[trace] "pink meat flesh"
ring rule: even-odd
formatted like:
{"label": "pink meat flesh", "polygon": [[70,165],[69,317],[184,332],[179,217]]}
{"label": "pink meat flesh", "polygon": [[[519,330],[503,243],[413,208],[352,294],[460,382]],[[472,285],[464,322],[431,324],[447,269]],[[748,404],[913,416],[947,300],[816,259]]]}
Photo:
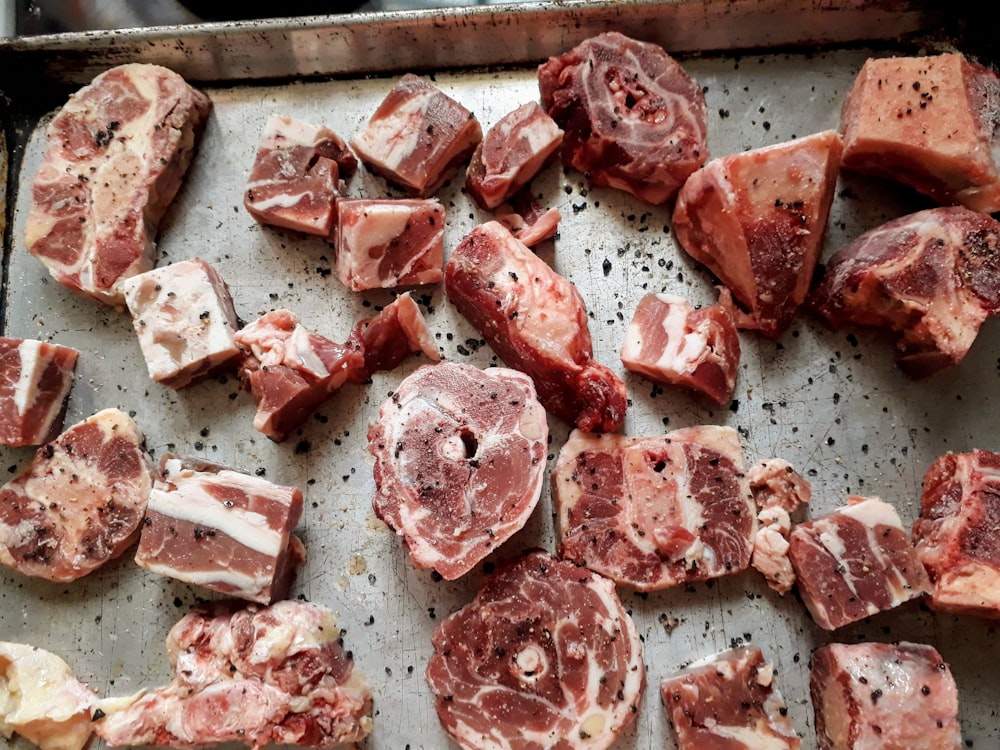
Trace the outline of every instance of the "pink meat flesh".
{"label": "pink meat flesh", "polygon": [[807,504],[811,497],[811,486],[807,480],[795,471],[791,464],[782,459],[767,459],[756,463],[746,474],[757,508],[758,527],[755,536],[751,565],[765,577],[770,588],[782,595],[788,593],[796,582],[795,573],[789,557],[791,522],[790,514]]}
{"label": "pink meat flesh", "polygon": [[37,340],[0,337],[0,444],[15,446],[37,445],[53,438],[61,426],[67,397],[72,386],[78,354],[76,349]]}

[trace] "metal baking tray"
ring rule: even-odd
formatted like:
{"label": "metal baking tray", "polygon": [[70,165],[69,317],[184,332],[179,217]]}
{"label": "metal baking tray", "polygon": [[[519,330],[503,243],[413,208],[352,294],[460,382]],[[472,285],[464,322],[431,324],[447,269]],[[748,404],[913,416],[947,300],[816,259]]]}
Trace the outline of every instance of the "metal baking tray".
{"label": "metal baking tray", "polygon": [[[370,510],[374,487],[365,434],[385,396],[423,360],[415,358],[364,387],[348,386],[284,444],[274,444],[252,429],[253,401],[230,376],[175,392],[149,381],[127,314],[81,300],[57,285],[25,250],[22,237],[30,180],[40,162],[45,125],[67,94],[105,68],[131,60],[170,65],[209,94],[215,107],[184,187],[158,235],[161,264],[201,255],[215,265],[230,284],[238,313],[247,321],[272,308],[289,307],[312,329],[343,341],[354,321],[391,300],[390,292],[352,293],[332,275],[333,249],[317,239],[295,239],[258,226],[242,208],[242,195],[263,123],[271,111],[326,125],[349,138],[366,119],[402,71],[421,72],[476,113],[485,128],[522,102],[538,98],[535,65],[601,30],[614,29],[664,44],[704,88],[710,109],[709,147],[715,157],[837,126],[842,97],[867,56],[958,48],[988,56],[974,35],[984,25],[928,2],[838,0],[618,2],[601,1],[483,7],[51,36],[0,42],[0,78],[4,172],[2,333],[51,339],[82,350],[66,424],[113,405],[133,413],[155,457],[169,451],[206,458],[303,488],[307,505],[300,527],[309,555],[292,592],[335,609],[358,668],[367,674],[375,696],[375,730],[363,746],[372,750],[447,747],[423,674],[434,626],[473,597],[489,564],[535,545],[555,550],[548,488],[529,524],[481,567],[456,583],[414,569],[396,537]],[[1000,447],[1000,326],[988,320],[966,361],[926,383],[912,383],[892,366],[892,340],[877,331],[831,331],[804,312],[778,343],[746,333],[735,402],[718,409],[680,391],[660,389],[622,370],[617,353],[633,309],[646,291],[676,291],[700,303],[713,300],[712,277],[679,250],[670,232],[669,208],[644,205],[617,191],[591,187],[581,174],[552,165],[534,182],[532,191],[564,214],[559,237],[538,249],[542,257],[578,285],[588,306],[597,359],[625,376],[631,401],[624,431],[638,436],[705,422],[738,428],[748,464],[771,455],[789,459],[813,482],[812,516],[842,505],[849,493],[880,496],[894,504],[908,525],[917,513],[922,475],[933,459],[947,451]],[[621,592],[645,643],[648,687],[638,720],[615,747],[642,750],[674,746],[656,691],[658,680],[688,662],[740,643],[757,643],[773,662],[793,721],[808,747],[814,746],[807,665],[813,648],[832,640],[910,640],[934,644],[950,662],[959,686],[964,737],[969,747],[1000,747],[1000,683],[993,667],[1000,655],[992,623],[909,605],[829,635],[817,628],[794,594],[780,599],[752,571],[719,580],[646,595]],[[206,591],[141,571],[128,554],[74,584],[52,584],[0,570],[0,639],[32,643],[61,655],[100,694],[123,695],[168,682],[165,633]],[[833,209],[826,253],[868,228],[923,205],[903,190],[844,174]],[[486,367],[497,360],[436,286],[415,291],[443,357]],[[467,198],[457,178],[439,192],[448,212],[446,249],[487,216]],[[350,195],[385,196],[386,184],[362,171],[349,185]],[[28,462],[31,450],[1,448],[3,477]],[[567,424],[551,419],[550,465],[568,432]]]}

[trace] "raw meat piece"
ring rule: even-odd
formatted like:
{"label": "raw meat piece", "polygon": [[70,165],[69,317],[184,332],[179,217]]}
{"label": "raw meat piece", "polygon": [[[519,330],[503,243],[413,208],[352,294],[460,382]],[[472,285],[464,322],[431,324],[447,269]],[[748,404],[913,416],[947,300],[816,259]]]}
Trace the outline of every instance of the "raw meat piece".
{"label": "raw meat piece", "polygon": [[690,177],[678,194],[672,222],[680,245],[694,258],[707,266],[750,312],[737,318],[738,327],[758,329],[766,336],[777,338],[786,330],[808,293],[812,276],[822,250],[827,221],[834,194],[842,150],[841,137],[832,130],[804,138],[715,159]]}
{"label": "raw meat piece", "polygon": [[524,525],[540,497],[547,448],[548,424],[530,379],[520,372],[503,368],[480,369],[467,365],[443,362],[420,368],[404,380],[380,409],[378,424],[369,429],[368,446],[375,459],[374,474],[377,491],[372,504],[377,515],[400,534],[417,568],[433,568],[448,581],[462,576]]}
{"label": "raw meat piece", "polygon": [[260,223],[325,237],[330,236],[336,220],[336,200],[340,193],[340,173],[348,174],[356,168],[356,161],[344,142],[331,129],[301,122],[284,115],[272,114],[266,123],[244,196],[244,205],[253,217]]}
{"label": "raw meat piece", "polygon": [[0,562],[25,575],[66,582],[82,577],[124,552],[137,538],[152,484],[152,471],[143,448],[144,439],[133,421],[124,413],[115,409],[106,409],[67,429],[53,441],[41,447],[26,470],[0,488]]}
{"label": "raw meat piece", "polygon": [[183,459],[167,454],[161,460],[144,519],[135,560],[138,565],[156,573],[251,601],[267,604],[287,596],[293,580],[296,566],[305,559],[301,542],[291,534],[302,514],[302,492],[297,488],[276,485],[262,478],[244,474],[225,467],[194,459]]}
{"label": "raw meat piece", "polygon": [[121,285],[150,377],[166,386],[177,390],[235,365],[241,353],[233,340],[239,323],[227,285],[215,269],[201,258],[195,258],[152,270],[124,280]]}
{"label": "raw meat piece", "polygon": [[[723,303],[696,309],[685,299],[677,295],[649,294],[640,300],[626,333],[620,356],[624,367],[659,383],[675,384],[704,394],[720,405],[728,402],[734,392],[740,358],[740,344],[734,320],[730,312],[731,305]],[[728,290],[722,290],[721,295],[728,297]]]}
{"label": "raw meat piece", "polygon": [[731,649],[694,663],[660,682],[661,701],[676,733],[679,750],[800,750],[801,742],[788,716],[784,701],[774,682],[773,666],[765,661],[761,649],[752,646]]}
{"label": "raw meat piece", "polygon": [[618,435],[593,435],[574,430],[560,452],[552,477],[553,499],[558,520],[560,556],[642,591],[661,589],[687,582],[714,578],[745,569],[750,561],[755,524],[753,501],[744,475],[743,458],[736,431],[730,427],[701,426],[675,430],[661,437],[628,438]]}
{"label": "raw meat piece", "polygon": [[359,742],[372,731],[372,697],[362,675],[354,670],[350,652],[345,653],[334,613],[322,606],[296,600],[284,600],[265,608],[254,604],[238,610],[242,603],[216,602],[195,609],[172,628],[167,639],[167,651],[174,676],[170,684],[128,699],[112,699],[101,703],[106,716],[94,724],[96,733],[110,746],[147,745],[189,748],[235,741],[258,749],[269,743],[328,748]]}
{"label": "raw meat piece", "polygon": [[441,725],[460,746],[469,750],[484,748],[544,748],[604,750],[635,720],[646,680],[639,635],[608,580],[537,550],[497,569],[470,604],[447,618],[435,630],[432,640],[434,651],[426,670]]}
{"label": "raw meat piece", "polygon": [[789,555],[796,575],[801,596],[817,624],[827,630],[833,630],[882,611],[886,611],[929,592],[930,583],[895,510],[891,505],[876,498],[850,497],[847,506],[820,518],[797,524],[791,532]]}
{"label": "raw meat piece", "polygon": [[751,565],[765,577],[770,588],[782,595],[790,591],[795,582],[795,573],[788,556],[791,525],[790,514],[806,504],[811,497],[811,487],[808,481],[794,470],[790,463],[782,459],[767,459],[754,465],[746,475],[758,510],[758,526],[754,541],[754,547]]}
{"label": "raw meat piece", "polygon": [[443,275],[445,210],[438,200],[342,199],[338,201],[338,223],[336,233],[336,267],[341,282],[355,291],[404,285],[432,284],[440,281]]}
{"label": "raw meat piece", "polygon": [[834,328],[849,324],[882,326],[901,334],[896,362],[905,373],[915,378],[928,377],[963,360],[985,318],[1000,312],[1000,224],[987,215],[961,207],[929,209],[896,219],[868,232],[837,252],[829,261],[823,279],[813,294],[813,304]]}
{"label": "raw meat piece", "polygon": [[466,176],[466,189],[480,207],[487,210],[496,208],[532,179],[556,152],[562,142],[563,132],[535,101],[519,107],[502,118],[490,129],[473,154]]}
{"label": "raw meat piece", "polygon": [[958,750],[961,746],[956,685],[947,665],[933,646],[902,642],[894,645],[878,643],[830,644],[820,648],[812,655],[810,689],[814,710],[818,750]]}
{"label": "raw meat piece", "polygon": [[38,445],[54,437],[61,426],[67,397],[72,386],[78,351],[73,348],[36,340],[0,337],[0,444],[15,446]]}
{"label": "raw meat piece", "polygon": [[16,733],[44,750],[82,750],[92,734],[91,719],[98,701],[97,695],[88,687],[77,680],[66,663],[56,655],[38,648],[18,643],[0,642],[0,735],[9,739]]}
{"label": "raw meat piece", "polygon": [[1000,210],[1000,132],[997,127],[997,108],[1000,101],[1000,79],[995,72],[965,59],[960,53],[932,56],[871,59],[866,62],[843,104],[840,127],[845,140],[844,167],[901,182],[944,204],[960,204],[989,214]]}
{"label": "raw meat piece", "polygon": [[548,411],[589,431],[614,431],[622,426],[626,404],[625,385],[617,375],[593,359],[585,305],[576,287],[549,267],[498,222],[489,222],[473,229],[453,252],[445,268],[445,289],[448,297],[507,365],[527,373],[533,380],[540,400]]}
{"label": "raw meat piece", "polygon": [[586,174],[593,184],[605,185],[630,192],[646,202],[660,204],[672,198],[684,182],[709,156],[707,145],[707,108],[701,88],[663,49],[655,44],[637,41],[616,32],[606,32],[585,41],[572,50],[541,65],[538,70],[542,106],[565,132],[562,147],[562,162]]}
{"label": "raw meat piece", "polygon": [[925,474],[920,517],[914,525],[913,534],[918,556],[932,581],[931,604],[938,609],[1000,619],[1000,540],[997,535],[1000,524],[1000,453],[982,450],[967,453],[945,455],[935,461]]}
{"label": "raw meat piece", "polygon": [[462,162],[468,158],[482,139],[482,131],[478,122],[469,110],[418,76],[406,73],[389,93],[365,126],[350,143],[364,163],[373,171],[417,197],[428,197],[436,191]]}
{"label": "raw meat piece", "polygon": [[107,71],[73,95],[48,127],[45,158],[32,184],[32,203],[25,225],[25,241],[29,251],[40,259],[58,282],[108,305],[123,304],[120,281],[155,266],[155,237],[160,220],[176,194],[190,162],[198,133],[211,108],[211,101],[170,70],[149,64],[126,64]]}
{"label": "raw meat piece", "polygon": [[554,237],[557,232],[561,218],[561,214],[557,208],[551,208],[534,218],[529,224],[529,219],[517,213],[504,214],[496,216],[496,221],[502,224],[521,242],[527,247],[531,248],[543,241]]}
{"label": "raw meat piece", "polygon": [[294,314],[287,310],[271,311],[236,333],[235,340],[244,355],[240,368],[240,379],[258,404],[253,426],[276,442],[284,440],[291,431],[303,423],[316,407],[328,399],[347,382],[364,383],[376,371],[393,369],[412,353],[419,350],[435,361],[438,355],[417,305],[409,295],[401,295],[376,316],[356,323],[346,343],[339,344],[305,329]]}

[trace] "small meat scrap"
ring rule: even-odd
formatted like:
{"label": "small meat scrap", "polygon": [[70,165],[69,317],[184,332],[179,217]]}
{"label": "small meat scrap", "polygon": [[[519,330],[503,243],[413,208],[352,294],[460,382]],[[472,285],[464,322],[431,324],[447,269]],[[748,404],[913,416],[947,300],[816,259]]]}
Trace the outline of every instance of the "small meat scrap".
{"label": "small meat scrap", "polygon": [[241,353],[233,340],[239,324],[228,287],[215,268],[199,257],[159,268],[134,276],[121,284],[150,377],[165,386],[179,389],[226,369],[234,367]]}
{"label": "small meat scrap", "polygon": [[818,750],[958,750],[962,745],[958,714],[958,693],[951,672],[936,649],[928,645],[902,642],[896,644],[868,643],[842,644],[834,643],[817,649],[811,659],[810,692],[814,710]]}
{"label": "small meat scrap", "polygon": [[774,671],[757,646],[730,649],[694,663],[660,682],[661,701],[675,731],[679,750],[799,750],[802,744],[788,716],[784,700],[774,683]]}
{"label": "small meat scrap", "polygon": [[629,438],[618,435],[594,435],[575,430],[561,450],[551,480],[558,525],[560,556],[640,591],[659,590],[687,582],[707,580],[743,570],[749,565],[755,528],[754,503],[745,476],[741,447],[735,429],[715,425],[678,429],[660,437]]}
{"label": "small meat scrap", "polygon": [[565,132],[562,145],[562,162],[586,174],[592,183],[622,189],[649,203],[660,204],[672,198],[688,177],[710,156],[707,146],[707,106],[700,86],[657,44],[638,41],[616,32],[607,32],[586,40],[572,50],[539,66],[538,74],[542,106]]}
{"label": "small meat scrap", "polygon": [[527,247],[531,248],[546,240],[555,236],[562,217],[560,212],[556,207],[544,211],[537,215],[525,216],[519,213],[498,214],[495,220],[504,225],[521,242]]}
{"label": "small meat scrap", "polygon": [[765,335],[776,339],[786,330],[808,294],[811,280],[822,250],[828,217],[834,196],[842,149],[841,137],[832,130],[792,141],[735,154],[711,161],[688,179],[678,195],[672,221],[678,240],[686,252],[709,268],[731,291],[734,297],[750,312],[737,318],[738,327],[759,330]]}
{"label": "small meat scrap", "polygon": [[284,115],[273,114],[267,119],[244,196],[244,204],[249,213],[260,223],[323,237],[330,236],[336,220],[336,200],[340,194],[340,176],[352,173],[356,167],[356,160],[342,139],[327,127],[308,124]]}
{"label": "small meat scrap", "polygon": [[577,288],[540,259],[498,222],[492,221],[474,228],[453,252],[445,268],[446,295],[506,364],[531,376],[542,404],[552,413],[587,431],[615,431],[622,426],[627,403],[624,383],[614,372],[594,360],[585,304]]}
{"label": "small meat scrap", "polygon": [[930,591],[930,583],[893,506],[877,498],[852,497],[847,506],[825,516],[797,524],[791,532],[789,555],[803,601],[818,625],[827,630],[833,630],[877,613],[891,609]]}
{"label": "small meat scrap", "polygon": [[496,208],[534,178],[562,144],[563,132],[551,117],[534,101],[519,107],[501,118],[488,132],[473,154],[466,176],[466,189],[480,207],[489,210]]}
{"label": "small meat scrap", "polygon": [[48,651],[21,643],[0,642],[0,736],[10,739],[16,734],[33,743],[43,750],[81,750],[87,743],[92,733],[91,719],[98,702],[97,694],[76,679],[72,671],[62,659]]}
{"label": "small meat scrap", "polygon": [[985,213],[1000,211],[1000,133],[996,126],[997,108],[1000,97],[1000,79],[994,71],[965,59],[960,53],[931,56],[868,59],[843,103],[840,128],[845,140],[844,167],[901,182],[943,204],[960,204]]}
{"label": "small meat scrap", "polygon": [[73,95],[49,125],[44,160],[32,183],[30,211],[25,222],[25,242],[30,252],[41,260],[58,283],[106,304],[120,306],[123,302],[120,283],[124,278],[152,269],[155,264],[155,238],[160,220],[176,194],[192,158],[196,140],[212,105],[208,97],[189,86],[179,75],[163,67],[146,64],[128,64],[109,69]]}
{"label": "small meat scrap", "polygon": [[812,303],[834,329],[851,324],[884,327],[900,335],[896,361],[901,370],[913,378],[926,378],[961,361],[972,345],[985,318],[1000,312],[1000,285],[996,281],[1000,266],[1000,223],[985,214],[962,207],[946,207],[921,211],[889,222],[866,233],[835,253],[827,264],[823,278],[813,293]]}
{"label": "small meat scrap", "polygon": [[933,463],[924,477],[920,517],[914,525],[913,534],[918,556],[928,573],[932,584],[931,605],[937,609],[997,619],[1000,615],[1000,542],[997,533],[1000,523],[1000,453],[984,450],[958,454],[946,454]]}
{"label": "small meat scrap", "polygon": [[315,748],[339,748],[361,742],[372,730],[372,696],[364,678],[354,667],[350,652],[345,650],[335,615],[323,606],[296,600],[284,600],[267,607],[233,602],[214,602],[195,609],[169,630],[166,647],[174,677],[170,684],[123,699],[107,699],[100,704],[105,715],[94,722],[94,732],[110,746],[153,745],[177,748],[197,748],[230,741],[258,748],[272,743]]}
{"label": "small meat scrap", "polygon": [[264,479],[200,460],[181,458],[167,454],[161,459],[144,519],[135,560],[139,566],[156,573],[246,600],[266,604],[286,597],[291,587],[297,565],[305,559],[302,543],[291,534],[302,514],[302,492],[297,488],[276,485]]}
{"label": "small meat scrap", "polygon": [[14,446],[38,445],[54,437],[60,429],[67,398],[73,383],[78,351],[66,346],[30,339],[0,337],[0,444]]}
{"label": "small meat scrap", "polygon": [[[639,373],[655,382],[681,386],[704,394],[717,404],[726,404],[731,398],[735,388],[740,357],[740,343],[730,305],[724,304],[695,308],[683,297],[666,294],[648,294],[640,300],[626,333],[620,356],[625,369]],[[722,290],[721,295],[728,296],[728,290]]]}
{"label": "small meat scrap", "polygon": [[472,602],[443,621],[433,632],[433,652],[425,672],[435,699],[441,725],[462,748],[581,748],[605,750],[635,721],[646,681],[641,642],[633,622],[623,607],[611,581],[536,549],[496,569]]}
{"label": "small meat scrap", "polygon": [[751,565],[764,576],[770,588],[782,595],[790,591],[795,582],[795,573],[788,555],[790,546],[788,540],[791,529],[790,514],[808,503],[811,497],[811,485],[786,460],[774,458],[760,461],[749,470],[747,476],[757,509],[758,526],[754,539],[754,547]]}
{"label": "small meat scrap", "polygon": [[404,380],[380,409],[378,423],[368,430],[368,448],[375,458],[374,474],[377,491],[373,501],[374,512],[400,534],[417,568],[434,568],[444,579],[453,580],[465,574],[486,556],[524,526],[540,497],[547,447],[548,428],[545,411],[537,399],[531,379],[521,372],[504,368],[479,369],[469,365],[444,362],[419,368]]}
{"label": "small meat scrap", "polygon": [[430,197],[472,153],[482,139],[482,130],[473,113],[437,88],[416,75],[406,74],[399,81],[359,133],[351,140],[351,145],[368,168],[416,197]]}
{"label": "small meat scrap", "polygon": [[23,472],[0,488],[0,562],[25,575],[61,582],[76,580],[123,553],[137,539],[152,485],[152,471],[143,448],[144,438],[130,417],[117,409],[106,409],[67,429],[53,441],[39,448],[30,464]]}
{"label": "small meat scrap", "polygon": [[443,278],[445,210],[438,200],[342,199],[338,201],[338,223],[336,231],[336,267],[341,282],[354,291],[410,285],[435,284]]}

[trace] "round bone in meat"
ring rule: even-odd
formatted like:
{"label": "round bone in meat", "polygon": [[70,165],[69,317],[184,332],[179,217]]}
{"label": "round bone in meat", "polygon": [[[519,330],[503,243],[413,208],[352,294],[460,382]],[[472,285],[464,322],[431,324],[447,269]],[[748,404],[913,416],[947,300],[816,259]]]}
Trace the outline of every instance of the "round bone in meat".
{"label": "round bone in meat", "polygon": [[524,525],[540,497],[548,431],[545,411],[538,401],[530,377],[508,368],[480,369],[467,365],[444,362],[422,367],[406,378],[381,408],[378,423],[369,430],[369,449],[375,457],[374,473],[377,491],[372,504],[377,515],[402,535],[416,567],[433,568],[449,581],[460,577]]}
{"label": "round bone in meat", "polygon": [[636,716],[646,680],[641,647],[635,627],[622,606],[611,581],[537,549],[495,571],[473,602],[440,623],[433,636],[434,653],[425,673],[436,698],[437,713],[444,729],[464,748],[533,748],[602,750],[609,747]]}

